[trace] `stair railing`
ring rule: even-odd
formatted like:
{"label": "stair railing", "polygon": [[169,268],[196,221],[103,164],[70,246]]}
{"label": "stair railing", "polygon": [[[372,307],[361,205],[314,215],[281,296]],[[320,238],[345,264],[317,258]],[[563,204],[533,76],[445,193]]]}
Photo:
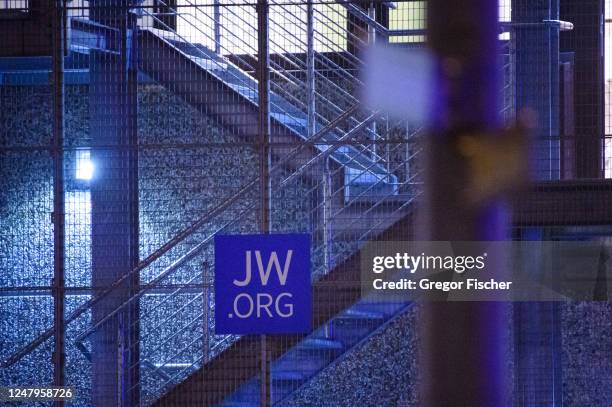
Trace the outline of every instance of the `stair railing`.
{"label": "stair railing", "polygon": [[[253,70],[256,69],[241,56],[234,53],[238,49],[246,55],[254,55],[256,51],[255,47],[243,48],[249,43],[235,33],[230,32],[238,41],[232,41],[227,37],[222,37],[229,42],[230,48],[223,43],[218,46],[228,52],[233,51],[233,56],[242,64]],[[212,19],[207,13],[198,13],[187,19],[179,13],[177,17],[184,19],[189,26],[207,39],[212,40],[209,33],[199,26],[206,27],[206,23],[197,16],[204,15]],[[272,90],[299,108],[303,111],[307,110],[306,102],[297,98],[292,92],[288,92],[272,80]],[[291,78],[278,62],[271,61],[271,67],[274,75],[295,86],[303,86],[303,82],[296,82],[297,77]],[[251,38],[252,42],[256,42],[255,27],[238,13],[233,12],[233,7],[227,6],[232,17],[250,29],[243,31],[245,35]],[[317,79],[326,81],[327,85],[334,87],[336,93],[341,92],[352,98],[348,100],[344,100],[344,104],[353,104],[358,101],[332,81],[321,74],[315,72]],[[315,90],[315,94],[319,100],[326,100],[327,109],[331,109],[332,115],[341,114],[344,110]],[[166,28],[171,33],[171,27],[146,10],[141,10],[142,15],[152,18],[158,25]],[[278,55],[281,59],[289,63],[301,62],[286,50]],[[315,114],[319,122],[323,124],[329,123],[329,115],[325,116],[318,110]],[[246,80],[235,75],[233,76],[239,79],[255,92],[256,84],[254,80]],[[271,105],[291,118],[292,112],[283,111],[283,107],[274,103],[274,98],[271,98]],[[172,32],[178,38],[186,44],[195,45],[182,35]],[[271,44],[282,50],[284,49],[274,40],[272,35]],[[321,56],[317,60],[333,62],[329,58]],[[338,65],[334,67],[328,64],[338,72],[343,71]],[[353,124],[358,124],[357,118],[351,117]],[[208,57],[204,52],[200,50],[202,57]],[[232,64],[227,58],[225,63]],[[274,30],[275,25],[271,24],[271,29]],[[239,3],[239,7],[246,7]],[[187,0],[187,5],[192,4]],[[199,49],[194,46],[193,50]],[[354,77],[355,82],[359,80]]]}
{"label": "stair railing", "polygon": [[[77,343],[81,343],[89,335],[134,301],[141,297],[153,287],[157,287],[160,282],[171,275],[184,262],[172,264],[172,269],[167,270],[150,284],[146,285],[135,295],[131,297],[113,311],[78,336]],[[157,337],[159,345],[146,351],[142,356],[147,360],[155,359],[153,354],[167,345],[169,341],[179,334],[202,324],[201,317],[205,314],[202,312],[186,324],[173,330],[172,334],[160,341]],[[166,362],[156,363],[157,369],[162,369],[169,364],[175,363],[176,359],[184,355],[190,356],[193,352],[193,346],[203,340],[202,336],[194,337],[189,343],[170,354],[164,353]],[[185,365],[170,378],[169,383],[192,370],[202,358],[198,358],[189,362],[182,361]],[[224,225],[193,249],[201,252],[205,245],[210,245],[215,234],[225,229],[229,225]],[[164,298],[163,302],[167,302],[178,296],[183,288],[179,288]],[[358,131],[363,127],[368,125],[377,115],[372,115],[354,130]],[[328,149],[325,153],[329,155],[345,141],[341,139],[338,143]],[[243,209],[243,214],[255,207],[256,202],[252,200]],[[295,179],[291,176],[279,183],[280,188],[289,185],[289,179]],[[190,286],[200,275],[194,275],[185,285]],[[189,301],[194,302],[202,297],[204,293],[199,293]],[[152,332],[164,324],[162,322],[149,328]],[[231,223],[243,220],[243,215],[234,217]],[[316,164],[316,160],[311,160],[304,170]],[[215,348],[215,352],[221,350],[220,346]],[[348,134],[344,138],[348,139],[352,136]],[[325,159],[324,154],[317,159]],[[207,357],[214,357],[213,353]],[[156,308],[162,304],[157,304]]]}

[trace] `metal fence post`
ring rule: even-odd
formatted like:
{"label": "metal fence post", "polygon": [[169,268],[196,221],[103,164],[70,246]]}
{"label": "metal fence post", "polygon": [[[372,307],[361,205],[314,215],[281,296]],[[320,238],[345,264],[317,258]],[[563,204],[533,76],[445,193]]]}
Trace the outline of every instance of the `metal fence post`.
{"label": "metal fence post", "polygon": [[[54,262],[53,294],[54,304],[54,350],[53,354],[54,376],[53,385],[58,386],[65,386],[65,328],[64,324],[65,266],[65,212],[64,189],[64,65],[65,39],[65,13],[64,0],[56,0],[53,4],[53,104],[53,164],[54,168],[53,187],[53,218]],[[55,401],[54,406],[59,407],[64,405],[64,401]]]}
{"label": "metal fence post", "polygon": [[[257,68],[259,104],[259,115],[258,120],[260,152],[260,229],[262,233],[269,233],[271,229],[271,181],[270,172],[271,166],[270,131],[269,98],[270,86],[269,81],[270,77],[269,44],[269,6],[267,0],[258,0],[256,6],[258,26],[257,36],[258,42],[258,63]],[[267,341],[266,335],[261,335],[260,345],[261,359],[261,406],[270,406],[270,361],[268,356]]]}

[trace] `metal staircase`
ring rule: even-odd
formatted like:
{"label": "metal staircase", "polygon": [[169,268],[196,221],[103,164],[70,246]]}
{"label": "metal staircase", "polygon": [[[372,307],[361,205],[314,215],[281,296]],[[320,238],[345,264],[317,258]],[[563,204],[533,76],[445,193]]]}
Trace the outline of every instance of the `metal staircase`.
{"label": "metal staircase", "polygon": [[[201,45],[195,45],[184,41],[175,33],[153,29],[139,30],[139,69],[207,114],[217,118],[222,125],[234,129],[245,138],[254,140],[257,135],[257,109],[258,97],[256,80],[227,60]],[[361,186],[373,186],[368,194],[397,192],[397,177],[388,171],[380,161],[371,158],[367,145],[346,145],[339,148],[329,157],[338,164],[345,167],[346,197],[350,199],[351,192]],[[301,110],[296,101],[291,102],[275,93],[270,94],[272,129],[272,142],[285,143],[308,141],[308,120],[307,113]],[[338,134],[340,129],[335,129],[324,135],[315,147],[320,152],[326,151],[330,144],[338,141],[347,134]],[[192,86],[192,82],[176,83],[173,70],[178,66],[189,79],[198,83],[197,87]],[[318,153],[312,152],[310,156],[302,156],[302,163],[306,162]],[[315,129],[320,130],[324,127],[319,124]],[[358,123],[352,116],[347,119]]]}

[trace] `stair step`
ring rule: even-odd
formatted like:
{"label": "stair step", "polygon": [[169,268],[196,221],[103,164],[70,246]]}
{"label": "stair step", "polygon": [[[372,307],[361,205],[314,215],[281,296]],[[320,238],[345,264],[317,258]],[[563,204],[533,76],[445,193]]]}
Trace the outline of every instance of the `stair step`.
{"label": "stair step", "polygon": [[276,381],[302,382],[307,379],[315,372],[308,372],[300,370],[282,370],[278,371],[272,370],[271,379]]}
{"label": "stair step", "polygon": [[222,61],[223,59],[213,51],[207,47],[201,44],[195,43],[190,43],[183,41],[179,36],[169,39],[170,42],[179,49],[190,56],[194,56],[199,57],[205,56],[207,58],[217,61]]}
{"label": "stair step", "polygon": [[250,100],[257,102],[258,98],[258,94],[256,90],[248,86],[243,85],[245,84],[228,83],[229,88],[230,87],[234,90]]}
{"label": "stair step", "polygon": [[316,357],[313,355],[309,355],[308,357],[302,356],[295,350],[290,350],[290,351],[274,363],[274,369],[278,369],[280,371],[289,371],[297,369],[304,372],[315,372],[326,366],[328,362],[329,357]]}
{"label": "stair step", "polygon": [[401,302],[379,302],[369,301],[366,299],[352,306],[351,309],[364,311],[365,312],[376,312],[382,314],[386,318],[397,313],[401,309],[409,303]]}
{"label": "stair step", "polygon": [[370,320],[376,320],[381,321],[385,319],[385,315],[379,312],[349,308],[334,319],[347,319]]}
{"label": "stair step", "polygon": [[340,342],[335,340],[319,338],[307,338],[301,342],[298,346],[302,348],[308,349],[321,350],[340,350],[344,349],[344,345]]}
{"label": "stair step", "polygon": [[189,56],[189,58],[195,62],[200,66],[205,69],[212,71],[223,71],[227,69],[227,64],[206,58],[202,57],[194,56]]}
{"label": "stair step", "polygon": [[307,125],[307,119],[303,118],[296,117],[288,114],[285,112],[280,113],[271,113],[270,116],[275,119],[284,124],[293,126],[297,126],[305,128]]}

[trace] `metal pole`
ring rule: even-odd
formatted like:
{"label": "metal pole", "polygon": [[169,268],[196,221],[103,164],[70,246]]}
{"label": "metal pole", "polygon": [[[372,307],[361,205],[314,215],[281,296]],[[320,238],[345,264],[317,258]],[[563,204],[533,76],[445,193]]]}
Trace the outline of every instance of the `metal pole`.
{"label": "metal pole", "polygon": [[203,312],[202,316],[203,324],[203,332],[202,355],[203,355],[202,362],[204,364],[208,362],[210,355],[210,327],[209,323],[210,315],[210,308],[211,290],[213,279],[209,272],[210,268],[210,263],[206,261],[202,265],[202,276],[203,294],[202,298]]}
{"label": "metal pole", "polygon": [[330,272],[332,265],[332,224],[331,226],[332,218],[332,179],[330,169],[329,157],[327,157],[324,164],[323,185],[323,229],[324,263],[326,272]]}
{"label": "metal pole", "polygon": [[[512,21],[517,24],[512,31],[515,75],[517,86],[515,94],[516,111],[527,108],[535,112],[538,119],[538,125],[533,142],[535,176],[541,180],[559,180],[562,176],[562,157],[561,142],[556,138],[560,133],[560,42],[559,26],[542,25],[532,26],[548,19],[559,20],[559,0],[550,0],[544,3],[519,0],[513,0],[511,4]],[[561,332],[555,320],[559,318],[560,309],[555,302],[515,302],[512,309],[514,332],[514,392],[523,405],[557,405],[562,398],[562,365],[557,362],[561,351],[559,339]],[[544,228],[525,228],[522,232],[521,240],[548,240]],[[580,19],[589,14],[587,10],[580,8]],[[596,112],[595,104],[588,109],[591,122],[591,112]],[[543,260],[534,258],[532,264]]]}
{"label": "metal pole", "polygon": [[205,267],[203,279],[204,292],[203,295],[203,323],[203,363],[207,362],[210,356],[210,329],[209,320],[210,298],[210,288],[211,290],[210,280],[211,280],[208,274],[208,266],[206,263]]}
{"label": "metal pole", "polygon": [[[307,13],[307,51],[306,55],[307,69],[306,75],[307,97],[308,121],[307,134],[309,140],[316,134],[316,96],[315,67],[314,32],[314,6],[312,0],[308,0],[306,9]],[[331,178],[329,172],[329,164],[328,159],[325,160],[322,186],[323,202],[322,224],[323,234],[324,264],[327,272],[329,272],[331,263],[330,255],[331,255],[330,245],[331,241],[329,232],[331,219]]]}
{"label": "metal pole", "polygon": [[[432,113],[432,126],[428,149],[428,163],[429,239],[443,241],[492,241],[505,239],[508,223],[502,202],[475,205],[468,203],[464,195],[464,188],[470,182],[467,159],[458,152],[457,141],[462,134],[493,134],[501,128],[498,77],[498,2],[489,0],[466,0],[459,2],[450,2],[443,0],[429,0],[428,5],[428,43],[438,62],[435,109]],[[506,406],[505,359],[507,325],[504,319],[506,308],[503,303],[433,302],[424,307],[423,324],[424,344],[423,361],[425,370],[423,399],[429,407],[457,404],[473,406]],[[487,267],[496,267],[495,259],[490,258]]]}
{"label": "metal pole", "polygon": [[221,23],[220,4],[220,0],[214,0],[213,12],[214,14],[213,18],[214,20],[214,31],[215,51],[217,54],[221,54]]}
{"label": "metal pole", "polygon": [[315,81],[315,63],[314,40],[314,12],[312,0],[308,0],[307,7],[307,73],[307,92],[308,126],[307,133],[308,139],[312,138],[316,132],[316,105],[315,92],[316,88]]}
{"label": "metal pole", "polygon": [[[377,160],[377,143],[376,145],[377,137],[377,124],[375,119],[370,126],[370,137],[372,140],[371,154],[373,160]],[[374,28],[370,23],[367,27],[368,31],[368,44],[373,46],[376,42],[376,32]],[[368,16],[374,21],[376,21],[376,10],[375,3],[369,3],[368,12]]]}
{"label": "metal pole", "polygon": [[[64,300],[65,290],[65,260],[64,256],[65,234],[64,168],[64,80],[65,25],[65,11],[63,0],[56,0],[53,4],[53,98],[53,160],[54,166],[53,189],[54,194],[53,209],[54,239],[54,276],[53,280],[54,306],[54,350],[53,354],[54,374],[54,386],[64,386],[65,352]],[[56,407],[64,406],[64,401],[54,401]]]}
{"label": "metal pole", "polygon": [[[269,44],[269,8],[267,0],[258,0],[256,8],[258,20],[258,76],[259,114],[258,120],[260,152],[260,227],[261,233],[269,233],[271,229],[271,182],[270,171],[271,167],[270,132],[269,98],[270,86],[269,81],[270,77]],[[261,335],[260,347],[261,353],[261,406],[266,407],[270,405],[270,361],[268,355],[266,335]]]}

